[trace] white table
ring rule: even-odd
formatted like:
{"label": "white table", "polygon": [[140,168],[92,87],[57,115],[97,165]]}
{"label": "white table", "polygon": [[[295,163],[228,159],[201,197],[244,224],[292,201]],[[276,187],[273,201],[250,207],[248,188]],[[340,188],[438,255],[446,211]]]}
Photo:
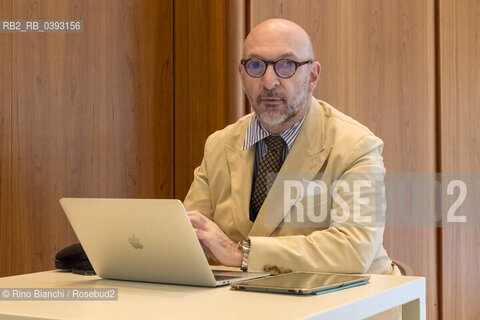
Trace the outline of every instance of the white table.
{"label": "white table", "polygon": [[119,288],[118,301],[0,301],[0,319],[176,319],[182,318],[203,319],[295,319],[301,318],[316,319],[361,319],[381,312],[396,306],[403,305],[403,319],[425,319],[425,278],[376,275],[372,275],[369,284],[322,295],[314,296],[302,296],[235,291],[228,286],[217,288],[208,288],[107,280],[100,279],[96,276],[84,276],[56,271],[48,271],[11,277],[0,278],[0,288]]}

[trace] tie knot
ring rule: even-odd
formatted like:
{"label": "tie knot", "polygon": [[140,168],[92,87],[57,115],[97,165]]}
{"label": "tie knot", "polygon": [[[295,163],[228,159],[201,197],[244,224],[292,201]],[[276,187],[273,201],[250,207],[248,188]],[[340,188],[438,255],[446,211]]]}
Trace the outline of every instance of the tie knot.
{"label": "tie knot", "polygon": [[267,144],[268,150],[266,151],[269,151],[280,152],[284,146],[285,145],[285,141],[284,140],[280,135],[276,135],[276,136],[271,135],[265,138],[265,143]]}

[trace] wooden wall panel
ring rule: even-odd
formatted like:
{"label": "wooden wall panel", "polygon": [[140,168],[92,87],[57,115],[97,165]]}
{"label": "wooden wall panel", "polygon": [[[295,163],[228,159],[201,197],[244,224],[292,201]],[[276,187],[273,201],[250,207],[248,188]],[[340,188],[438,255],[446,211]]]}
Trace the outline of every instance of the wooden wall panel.
{"label": "wooden wall panel", "polygon": [[226,36],[226,76],[225,83],[227,87],[225,108],[228,110],[230,124],[249,112],[246,108],[246,97],[242,88],[241,79],[239,75],[237,66],[242,58],[243,43],[246,36],[248,1],[244,0],[231,0],[226,2],[226,24],[225,28]]}
{"label": "wooden wall panel", "polygon": [[[11,34],[5,33],[0,33],[0,274],[7,274],[11,273],[11,246],[1,245],[5,243],[10,243],[11,233],[11,141],[11,88],[11,68],[12,64],[11,49]],[[11,19],[11,0],[0,0],[0,20],[7,20]]]}
{"label": "wooden wall panel", "polygon": [[243,33],[241,29],[244,19],[244,7],[241,0],[226,2],[221,0],[201,1],[175,0],[175,144],[175,197],[183,200],[193,180],[193,170],[200,164],[203,157],[203,149],[206,138],[215,131],[224,128],[227,124],[232,123],[244,114],[243,99],[241,92],[241,85],[237,78],[237,67],[241,46],[237,43],[242,40]]}
{"label": "wooden wall panel", "polygon": [[[420,2],[412,0],[406,1],[381,0],[363,1],[348,0],[330,1],[270,0],[252,0],[251,9],[252,26],[268,18],[285,18],[300,24],[311,36],[317,59],[322,65],[321,77],[314,95],[363,123],[385,142],[384,155],[387,171],[399,173],[418,173],[435,172],[435,151],[434,48],[434,13],[433,0]],[[408,263],[416,273],[427,277],[428,313],[430,319],[436,319],[438,313],[436,234],[435,228],[386,228],[384,239],[384,244],[390,256]]]}
{"label": "wooden wall panel", "polygon": [[[467,197],[475,197],[475,191],[478,187],[480,160],[480,130],[477,116],[480,109],[480,0],[439,0],[440,72],[441,139],[442,143],[441,156],[442,172],[466,178],[471,177],[467,183],[468,190]],[[453,224],[447,222],[442,231],[443,259],[443,297],[443,319],[478,319],[480,312],[480,305],[477,300],[480,287],[480,276],[478,270],[480,263],[480,219],[477,205],[457,214],[467,215],[467,223]],[[474,201],[478,203],[478,198]]]}
{"label": "wooden wall panel", "polygon": [[0,244],[1,248],[11,248],[11,270],[0,270],[1,275],[22,273],[52,269],[54,252],[76,240],[58,202],[60,197],[122,197],[169,198],[173,196],[173,3],[169,1],[135,0],[84,1],[24,0],[13,2],[13,16],[19,19],[84,19],[84,32],[77,34],[13,34],[12,47],[12,186],[12,208],[9,214],[12,223],[10,240]]}

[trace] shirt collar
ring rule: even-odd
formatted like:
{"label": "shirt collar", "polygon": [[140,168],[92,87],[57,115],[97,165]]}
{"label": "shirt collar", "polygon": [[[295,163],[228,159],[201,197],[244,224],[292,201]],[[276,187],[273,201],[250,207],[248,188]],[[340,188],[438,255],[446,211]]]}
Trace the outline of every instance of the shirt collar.
{"label": "shirt collar", "polygon": [[[271,135],[261,124],[256,114],[254,114],[250,121],[245,137],[242,150],[245,150],[254,145],[261,140]],[[293,145],[296,138],[305,118],[305,116],[288,129],[280,134],[285,141],[288,147],[289,151]]]}

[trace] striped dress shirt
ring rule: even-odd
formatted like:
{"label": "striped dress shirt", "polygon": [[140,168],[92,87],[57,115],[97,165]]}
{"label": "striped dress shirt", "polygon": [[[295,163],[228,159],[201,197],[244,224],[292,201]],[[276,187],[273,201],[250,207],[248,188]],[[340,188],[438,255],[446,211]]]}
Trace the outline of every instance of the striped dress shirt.
{"label": "striped dress shirt", "polygon": [[[258,165],[265,155],[267,151],[267,145],[263,139],[271,135],[261,124],[255,114],[251,119],[247,130],[243,145],[243,150],[245,150],[252,146],[256,144],[255,160],[254,173]],[[304,117],[287,130],[280,134],[286,143],[287,147],[288,148],[284,148],[282,158],[282,163],[288,154],[294,143],[305,118]]]}

